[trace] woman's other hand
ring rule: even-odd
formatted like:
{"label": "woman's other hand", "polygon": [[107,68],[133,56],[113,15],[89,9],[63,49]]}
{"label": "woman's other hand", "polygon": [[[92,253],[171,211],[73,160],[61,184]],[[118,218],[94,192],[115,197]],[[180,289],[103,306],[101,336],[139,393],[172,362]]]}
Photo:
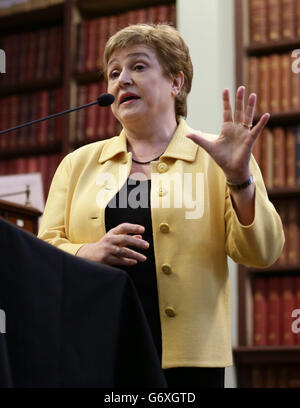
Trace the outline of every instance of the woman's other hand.
{"label": "woman's other hand", "polygon": [[244,106],[245,86],[240,86],[237,91],[236,96],[235,110],[233,115],[228,88],[223,90],[223,123],[220,135],[216,140],[210,141],[198,135],[192,134],[186,136],[206,150],[223,170],[227,179],[232,182],[238,184],[244,182],[249,179],[250,175],[249,163],[253,145],[262,132],[270,116],[269,112],[264,114],[252,129],[252,124],[256,102],[256,94],[252,93],[249,97],[246,109],[245,111]]}
{"label": "woman's other hand", "polygon": [[143,240],[141,235],[145,230],[143,226],[129,223],[123,223],[108,231],[99,241],[92,243],[88,243],[84,245],[77,251],[76,256],[80,257],[104,264],[115,266],[128,266],[137,264],[137,262],[143,262],[147,259],[144,255],[129,248],[127,246],[139,248],[144,250],[149,248],[149,244],[147,241]]}

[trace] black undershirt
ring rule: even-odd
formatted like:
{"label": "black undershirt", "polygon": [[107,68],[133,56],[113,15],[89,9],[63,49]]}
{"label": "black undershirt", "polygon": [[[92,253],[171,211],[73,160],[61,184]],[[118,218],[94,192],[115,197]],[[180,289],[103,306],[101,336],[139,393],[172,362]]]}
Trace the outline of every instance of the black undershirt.
{"label": "black undershirt", "polygon": [[107,233],[111,229],[124,222],[142,225],[145,227],[145,231],[142,235],[143,239],[149,242],[149,247],[146,251],[135,247],[130,247],[135,251],[144,254],[148,259],[144,262],[139,262],[135,265],[131,266],[120,266],[120,268],[127,272],[133,281],[135,285],[151,330],[154,342],[161,362],[162,349],[161,340],[161,328],[158,301],[158,295],[154,252],[150,200],[151,180],[144,180],[140,181],[131,179],[127,179],[127,181],[105,209],[105,224]]}

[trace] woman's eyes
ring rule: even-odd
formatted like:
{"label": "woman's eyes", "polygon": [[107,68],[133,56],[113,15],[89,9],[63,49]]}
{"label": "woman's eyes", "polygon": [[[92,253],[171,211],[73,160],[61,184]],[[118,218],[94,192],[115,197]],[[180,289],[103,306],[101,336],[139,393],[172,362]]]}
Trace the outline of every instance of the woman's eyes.
{"label": "woman's eyes", "polygon": [[[140,63],[133,65],[133,70],[137,71],[139,72],[144,70],[145,69],[145,65]],[[110,73],[109,77],[113,79],[119,78],[117,77],[120,75],[120,71],[118,70],[114,70]]]}

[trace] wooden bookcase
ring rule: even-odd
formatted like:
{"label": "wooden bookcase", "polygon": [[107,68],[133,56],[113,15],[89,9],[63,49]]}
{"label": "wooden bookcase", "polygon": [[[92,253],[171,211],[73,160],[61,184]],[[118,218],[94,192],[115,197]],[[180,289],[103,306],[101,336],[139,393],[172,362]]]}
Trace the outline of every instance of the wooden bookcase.
{"label": "wooden bookcase", "polygon": [[[293,276],[300,275],[300,263],[295,264],[276,264],[266,269],[256,269],[239,265],[238,278],[238,322],[239,344],[234,350],[234,359],[237,370],[237,382],[239,387],[300,387],[300,344],[290,345],[253,345],[253,291],[252,284],[255,277],[262,276],[269,277],[273,276],[282,277],[288,274]],[[247,88],[247,68],[248,58],[252,56],[268,56],[276,53],[280,54],[287,53],[300,48],[300,37],[289,39],[279,39],[275,41],[268,41],[261,43],[250,43],[249,0],[235,0],[236,62],[236,86],[245,85]],[[272,113],[267,127],[300,125],[300,109],[283,112]],[[287,203],[292,199],[296,198],[300,205],[300,184],[293,186],[268,189],[269,199],[274,202],[279,199]],[[298,218],[298,236],[300,220]],[[255,117],[256,122],[259,117]]]}
{"label": "wooden bookcase", "polygon": [[[176,0],[129,0],[125,2],[121,0],[69,0],[53,1],[49,0],[46,6],[29,10],[25,3],[23,11],[19,6],[18,13],[0,16],[0,48],[5,49],[7,62],[11,57],[3,45],[3,39],[10,34],[29,33],[35,31],[59,26],[62,30],[61,72],[59,76],[31,80],[12,85],[3,85],[3,75],[9,75],[9,72],[0,75],[0,109],[1,107],[1,98],[8,98],[14,95],[20,96],[43,91],[50,91],[57,87],[62,89],[62,98],[61,109],[57,110],[52,113],[74,107],[79,105],[77,98],[77,87],[99,82],[102,78],[99,68],[93,71],[76,73],[78,41],[77,30],[80,23],[102,17],[107,17],[136,10],[164,6],[172,6],[175,12]],[[27,158],[42,158],[56,156],[57,160],[54,164],[54,168],[48,167],[44,159],[42,170],[35,163],[31,166],[36,166],[35,170],[47,173],[43,179],[45,185],[45,197],[47,197],[50,181],[59,162],[66,154],[85,143],[90,143],[98,139],[73,142],[76,123],[76,113],[61,116],[60,138],[49,144],[30,146],[17,146],[12,149],[1,148],[0,142],[0,174],[8,174],[7,170],[3,171],[1,165],[20,158],[27,160]],[[16,125],[45,115],[36,115],[26,120],[21,120],[19,116]],[[1,112],[0,115],[0,129],[6,129],[14,125],[7,125],[1,128]],[[17,173],[16,169],[12,168],[9,173]],[[28,128],[32,132],[35,125]],[[6,137],[13,137],[11,132]],[[119,129],[116,123],[116,134]]]}

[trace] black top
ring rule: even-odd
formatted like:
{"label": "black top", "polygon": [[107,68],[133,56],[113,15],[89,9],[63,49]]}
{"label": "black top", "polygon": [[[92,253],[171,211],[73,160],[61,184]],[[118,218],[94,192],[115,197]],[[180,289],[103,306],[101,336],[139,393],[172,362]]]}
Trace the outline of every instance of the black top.
{"label": "black top", "polygon": [[129,274],[135,285],[151,330],[160,360],[162,352],[161,339],[161,329],[158,302],[158,295],[155,263],[153,243],[153,238],[150,201],[151,180],[144,180],[140,181],[131,179],[127,179],[127,181],[105,209],[105,220],[106,232],[120,224],[125,222],[143,225],[146,228],[142,238],[150,243],[148,250],[144,250],[134,247],[130,248],[147,256],[146,262],[139,262],[135,265],[131,266],[119,266]]}

